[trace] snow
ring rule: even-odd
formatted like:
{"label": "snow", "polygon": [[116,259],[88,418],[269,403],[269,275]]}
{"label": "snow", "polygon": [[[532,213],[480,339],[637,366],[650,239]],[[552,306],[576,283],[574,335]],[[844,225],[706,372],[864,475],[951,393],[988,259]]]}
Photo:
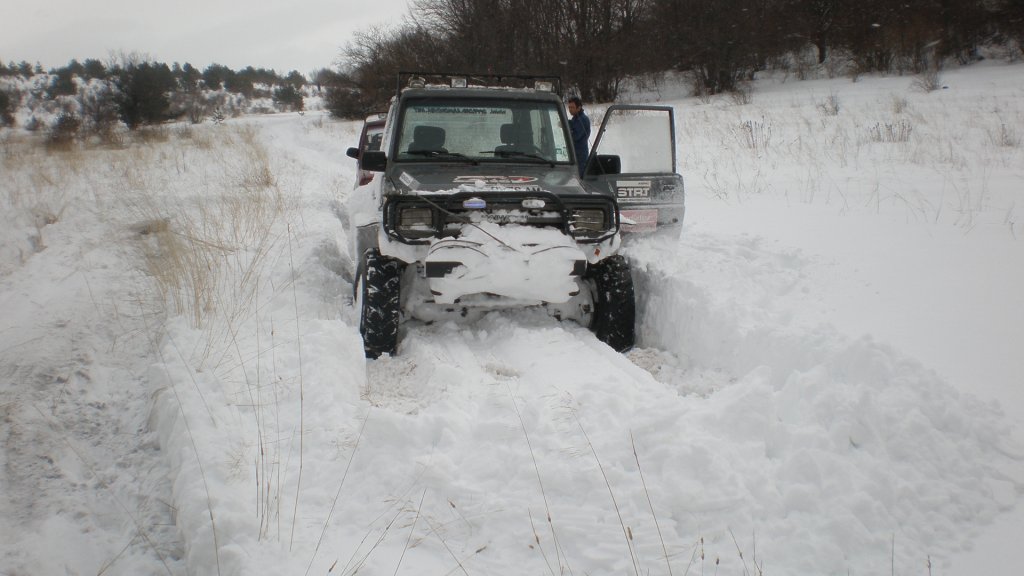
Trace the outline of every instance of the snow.
{"label": "snow", "polygon": [[451,304],[461,297],[479,294],[490,291],[510,298],[539,302],[546,300],[555,303],[566,303],[579,289],[576,279],[571,276],[575,263],[587,260],[587,255],[566,235],[555,229],[536,230],[523,225],[511,224],[503,227],[495,223],[481,222],[468,228],[459,239],[443,240],[432,244],[424,261],[428,263],[463,262],[446,277],[429,279],[430,291],[437,296],[432,300],[439,304]]}
{"label": "snow", "polygon": [[988,63],[942,73],[945,91],[917,93],[910,78],[807,81],[759,80],[751,103],[687,99],[673,83],[633,98],[675,105],[680,168],[688,185],[687,219],[682,236],[632,238],[622,248],[634,266],[640,318],[638,348],[617,355],[584,328],[535,310],[493,312],[471,322],[405,323],[398,357],[365,361],[352,302],[346,202],[356,171],[343,151],[356,140],[360,126],[312,113],[232,119],[220,125],[170,128],[163,137],[111,148],[48,152],[9,130],[3,134],[0,246],[1,573],[10,574],[283,574],[422,573],[1014,574],[1015,547],[1024,537],[1024,385],[1024,306],[1024,230],[1016,207],[1024,180],[1024,76],[1019,65]]}

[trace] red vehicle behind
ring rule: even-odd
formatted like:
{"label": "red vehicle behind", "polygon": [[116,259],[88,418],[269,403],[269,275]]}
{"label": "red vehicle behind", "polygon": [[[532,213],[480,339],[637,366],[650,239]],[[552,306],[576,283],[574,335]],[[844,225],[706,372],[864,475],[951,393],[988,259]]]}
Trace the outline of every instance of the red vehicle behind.
{"label": "red vehicle behind", "polygon": [[374,173],[362,169],[362,158],[364,153],[368,151],[380,151],[386,119],[386,114],[381,113],[368,117],[364,123],[358,147],[349,147],[346,154],[357,161],[357,177],[355,187],[363,186],[373,181]]}

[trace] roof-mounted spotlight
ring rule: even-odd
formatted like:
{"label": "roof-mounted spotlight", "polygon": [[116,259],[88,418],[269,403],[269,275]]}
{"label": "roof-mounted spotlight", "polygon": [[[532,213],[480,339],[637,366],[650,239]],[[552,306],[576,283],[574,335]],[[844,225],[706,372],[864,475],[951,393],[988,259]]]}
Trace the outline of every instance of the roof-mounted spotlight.
{"label": "roof-mounted spotlight", "polygon": [[408,85],[409,88],[424,88],[426,84],[424,77],[414,76],[409,78]]}
{"label": "roof-mounted spotlight", "polygon": [[549,81],[536,81],[534,88],[539,91],[554,92],[554,83]]}
{"label": "roof-mounted spotlight", "polygon": [[467,77],[451,77],[451,88],[465,88],[468,86]]}

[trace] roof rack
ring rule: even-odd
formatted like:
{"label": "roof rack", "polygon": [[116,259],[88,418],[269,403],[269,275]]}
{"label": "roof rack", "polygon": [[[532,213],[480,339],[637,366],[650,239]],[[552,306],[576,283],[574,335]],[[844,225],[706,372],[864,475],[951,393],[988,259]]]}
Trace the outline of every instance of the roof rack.
{"label": "roof rack", "polygon": [[454,87],[489,87],[533,89],[549,91],[561,96],[561,77],[552,75],[485,74],[472,73],[438,72],[400,71],[397,78],[397,93],[408,87],[443,86]]}

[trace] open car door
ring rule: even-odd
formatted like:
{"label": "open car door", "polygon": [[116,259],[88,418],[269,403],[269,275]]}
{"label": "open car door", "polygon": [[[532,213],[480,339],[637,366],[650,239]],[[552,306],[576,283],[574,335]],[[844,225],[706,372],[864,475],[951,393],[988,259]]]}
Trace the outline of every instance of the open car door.
{"label": "open car door", "polygon": [[584,181],[587,187],[615,196],[619,205],[623,232],[649,232],[665,228],[681,229],[685,211],[684,179],[676,172],[676,158],[673,108],[666,106],[634,105],[612,105],[607,109],[587,164]]}

